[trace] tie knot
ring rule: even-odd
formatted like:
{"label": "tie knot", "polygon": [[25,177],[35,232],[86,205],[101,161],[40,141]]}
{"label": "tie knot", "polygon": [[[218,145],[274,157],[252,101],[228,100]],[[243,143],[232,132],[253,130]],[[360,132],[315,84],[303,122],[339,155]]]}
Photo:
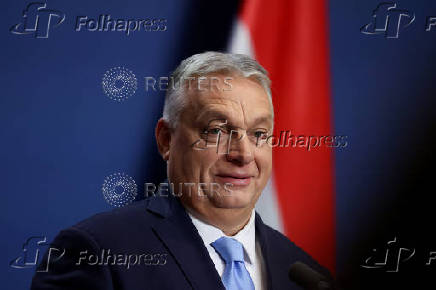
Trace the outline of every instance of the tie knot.
{"label": "tie knot", "polygon": [[244,257],[242,244],[238,241],[232,238],[224,237],[222,237],[211,243],[211,246],[216,250],[223,260],[227,263],[231,263],[235,261],[244,262]]}

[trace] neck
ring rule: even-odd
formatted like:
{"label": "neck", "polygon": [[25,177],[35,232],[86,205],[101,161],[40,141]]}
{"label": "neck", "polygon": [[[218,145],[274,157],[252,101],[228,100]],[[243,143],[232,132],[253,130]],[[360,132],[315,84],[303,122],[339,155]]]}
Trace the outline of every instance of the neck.
{"label": "neck", "polygon": [[243,209],[224,209],[220,208],[212,209],[205,211],[184,206],[192,215],[201,220],[220,229],[228,236],[233,236],[237,234],[241,230],[242,230],[249,221],[252,213],[253,208]]}

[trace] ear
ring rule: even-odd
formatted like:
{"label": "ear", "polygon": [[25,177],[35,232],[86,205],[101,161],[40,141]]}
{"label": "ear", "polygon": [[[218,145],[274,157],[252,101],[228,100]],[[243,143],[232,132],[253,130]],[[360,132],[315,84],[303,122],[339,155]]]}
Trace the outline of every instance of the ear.
{"label": "ear", "polygon": [[155,130],[155,136],[157,144],[158,149],[162,157],[165,161],[168,161],[170,153],[171,135],[171,130],[168,123],[162,118],[161,117],[157,123]]}

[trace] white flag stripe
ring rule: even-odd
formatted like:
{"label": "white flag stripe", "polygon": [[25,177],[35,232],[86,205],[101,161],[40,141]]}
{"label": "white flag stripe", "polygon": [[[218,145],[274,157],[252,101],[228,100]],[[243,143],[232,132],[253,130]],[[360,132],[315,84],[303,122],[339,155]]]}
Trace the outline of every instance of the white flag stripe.
{"label": "white flag stripe", "polygon": [[[281,216],[280,209],[278,205],[277,197],[274,183],[273,172],[256,205],[256,210],[260,215],[265,223],[275,229],[283,233],[284,232],[283,223]],[[253,47],[249,31],[243,22],[237,19],[233,28],[231,39],[228,46],[228,51],[232,53],[239,53],[248,55],[255,58],[255,51]]]}

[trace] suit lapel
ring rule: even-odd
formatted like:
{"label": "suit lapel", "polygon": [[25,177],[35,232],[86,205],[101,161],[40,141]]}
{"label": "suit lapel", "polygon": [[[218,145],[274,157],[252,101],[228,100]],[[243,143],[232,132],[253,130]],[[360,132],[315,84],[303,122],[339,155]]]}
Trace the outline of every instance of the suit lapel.
{"label": "suit lapel", "polygon": [[261,248],[265,267],[267,283],[267,289],[271,290],[272,289],[276,290],[281,289],[300,289],[293,284],[289,279],[287,273],[288,267],[291,266],[283,262],[283,254],[280,250],[274,243],[275,243],[274,239],[269,235],[267,227],[263,222],[259,215],[256,212],[256,239],[258,237]]}
{"label": "suit lapel", "polygon": [[158,214],[161,216],[152,226],[153,231],[168,250],[187,279],[193,289],[225,290],[220,278],[201,238],[191,220],[179,200],[171,194],[165,197],[159,196],[151,198],[147,206],[148,210]]}
{"label": "suit lapel", "polygon": [[[193,289],[225,290],[220,278],[201,238],[192,222],[178,198],[174,197],[170,192],[167,196],[160,196],[159,192],[157,197],[150,198],[147,207],[148,210],[160,216],[152,226],[153,231],[175,260],[180,269]],[[279,260],[273,255],[278,254],[273,248],[273,241],[269,239],[266,226],[258,214],[256,214],[255,224],[256,226],[256,237],[259,241],[265,266],[267,289],[292,289],[291,284],[287,277],[282,277],[283,269],[286,265],[279,265],[273,262]]]}
{"label": "suit lapel", "polygon": [[267,281],[266,280],[267,289],[273,289],[273,285],[272,283],[273,279],[272,275],[274,269],[271,268],[272,266],[270,255],[271,251],[270,252],[269,246],[268,237],[265,231],[265,226],[262,220],[258,214],[256,213],[255,223],[256,227],[256,238],[260,240],[259,241],[261,247],[262,255],[264,263],[266,274],[265,276]]}

